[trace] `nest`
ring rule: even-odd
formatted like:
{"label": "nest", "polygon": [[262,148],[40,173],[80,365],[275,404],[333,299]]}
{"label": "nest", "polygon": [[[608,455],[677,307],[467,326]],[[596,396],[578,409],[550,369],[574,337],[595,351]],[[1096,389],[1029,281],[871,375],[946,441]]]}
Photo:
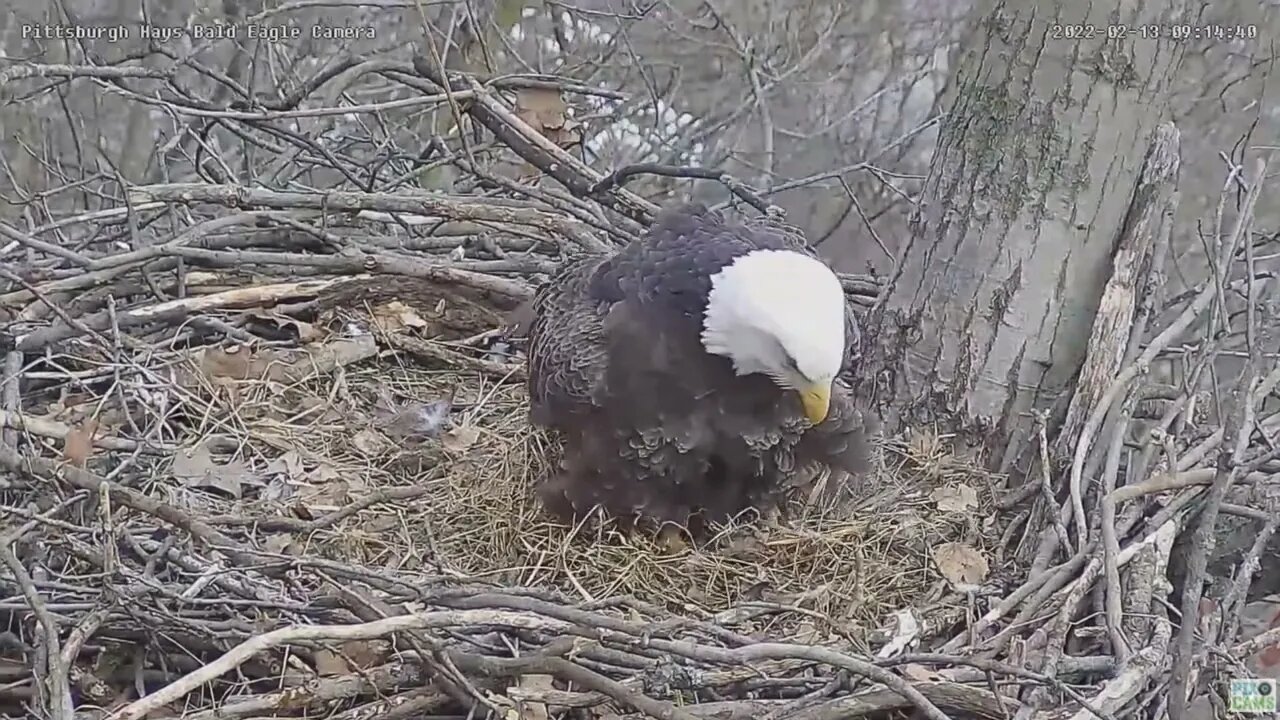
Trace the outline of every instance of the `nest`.
{"label": "nest", "polygon": [[[702,545],[675,551],[605,523],[566,527],[545,518],[533,490],[555,458],[555,440],[528,425],[520,359],[500,332],[504,319],[565,256],[613,247],[641,234],[657,207],[621,185],[637,173],[680,174],[683,170],[640,165],[605,176],[587,168],[506,105],[498,86],[442,76],[421,57],[414,78],[462,94],[468,118],[575,195],[478,175],[464,194],[394,190],[301,192],[199,182],[132,187],[116,209],[72,208],[35,233],[76,239],[68,247],[5,230],[35,261],[16,272],[0,265],[3,373],[0,395],[0,618],[0,714],[74,720],[477,717],[528,718],[641,715],[669,720],[824,720],[843,717],[1018,718],[1065,706],[1075,720],[1163,708],[1280,643],[1280,630],[1243,640],[1236,631],[1254,574],[1280,522],[1274,489],[1279,371],[1258,366],[1211,421],[1193,380],[1161,395],[1133,380],[1216,302],[1254,304],[1253,279],[1232,279],[1243,229],[1223,238],[1214,283],[1176,301],[1169,331],[1144,344],[1129,323],[1155,321],[1153,307],[1136,308],[1131,273],[1113,277],[1081,379],[1055,443],[1079,459],[1071,468],[1054,466],[1043,434],[1038,476],[994,478],[952,453],[955,442],[919,429],[883,446],[878,471],[847,488],[831,477],[799,485],[781,517],[743,517]],[[1214,598],[1200,597],[1218,511],[1258,528]],[[1142,179],[1162,192],[1136,192],[1131,217],[1171,217],[1168,176],[1177,133],[1162,132]],[[1167,400],[1170,424],[1131,443],[1124,431],[1144,401]],[[1191,536],[1180,617],[1170,609],[1173,546]],[[876,278],[843,276],[850,303],[863,309],[884,296]],[[1208,321],[1191,366],[1204,367],[1227,339]],[[703,169],[758,212],[777,210],[735,179]],[[1262,188],[1261,169],[1249,177],[1249,209]],[[1253,350],[1254,333],[1234,335]]]}
{"label": "nest", "polygon": [[[938,461],[905,447],[887,456],[893,465],[864,480],[853,507],[823,508],[798,492],[785,522],[750,519],[722,530],[707,544],[673,555],[648,535],[617,532],[610,523],[568,527],[548,521],[535,497],[535,486],[556,454],[556,440],[527,425],[527,403],[521,383],[438,362],[394,355],[351,366],[345,371],[346,399],[326,408],[327,383],[318,383],[296,404],[272,412],[250,407],[222,407],[219,415],[269,417],[273,440],[256,437],[254,426],[244,427],[235,444],[259,467],[279,466],[281,441],[291,449],[288,466],[301,475],[298,494],[311,497],[313,517],[368,494],[421,486],[426,491],[411,501],[371,507],[310,538],[308,548],[327,557],[398,570],[427,571],[455,578],[553,590],[587,603],[624,594],[671,609],[707,617],[747,601],[794,606],[798,618],[826,618],[823,623],[856,635],[879,626],[892,611],[916,604],[938,588],[941,580],[931,563],[931,547],[969,537],[991,539],[994,523],[978,528],[970,504],[941,511],[930,494],[938,488],[984,488],[974,502],[989,503],[981,470],[938,472]],[[398,443],[394,423],[447,404],[453,408],[438,438]],[[313,421],[285,429],[279,424],[295,407],[326,407]],[[271,518],[282,511],[268,502],[253,515]],[[243,392],[257,402],[274,395],[266,389]],[[222,513],[245,512],[228,506]]]}
{"label": "nest", "polygon": [[[673,552],[650,535],[617,531],[610,522],[567,526],[548,519],[536,498],[536,484],[555,459],[556,439],[528,424],[522,366],[491,323],[504,313],[448,283],[420,280],[261,284],[230,290],[211,276],[206,303],[229,297],[257,297],[264,305],[235,310],[236,325],[273,329],[272,343],[203,342],[196,338],[103,371],[91,340],[63,360],[92,370],[77,383],[35,383],[23,399],[23,414],[4,416],[30,451],[0,453],[0,461],[24,478],[9,487],[5,513],[29,531],[62,528],[53,544],[64,565],[54,607],[99,606],[103,625],[64,670],[78,698],[136,713],[182,681],[141,685],[158,694],[124,703],[123,667],[171,681],[180,666],[211,682],[183,700],[210,717],[237,717],[279,697],[216,680],[216,649],[254,625],[309,618],[295,629],[355,616],[329,608],[343,593],[363,598],[357,607],[384,607],[389,598],[467,607],[484,598],[496,609],[537,599],[555,608],[594,608],[593,624],[610,629],[617,614],[676,626],[685,621],[737,638],[804,638],[866,652],[903,632],[901,613],[940,632],[963,621],[967,604],[940,573],[936,550],[960,547],[988,556],[999,540],[995,521],[977,522],[975,508],[991,505],[989,476],[953,458],[928,439],[885,446],[878,472],[836,492],[822,492],[827,476],[797,488],[782,517],[744,517],[700,545]],[[390,670],[387,644],[335,641],[313,649],[307,660],[323,676]],[[130,538],[126,547],[106,551],[94,535],[109,531]],[[382,706],[353,690],[340,698],[364,712]],[[428,705],[448,709],[458,700],[439,690]],[[390,682],[403,683],[408,660],[399,658]],[[290,292],[288,313],[265,301]],[[135,427],[153,428],[148,440],[128,439]],[[72,507],[78,523],[53,520]],[[658,672],[643,653],[631,662]],[[900,695],[882,697],[885,709],[898,706]],[[73,579],[108,574],[104,584]]]}

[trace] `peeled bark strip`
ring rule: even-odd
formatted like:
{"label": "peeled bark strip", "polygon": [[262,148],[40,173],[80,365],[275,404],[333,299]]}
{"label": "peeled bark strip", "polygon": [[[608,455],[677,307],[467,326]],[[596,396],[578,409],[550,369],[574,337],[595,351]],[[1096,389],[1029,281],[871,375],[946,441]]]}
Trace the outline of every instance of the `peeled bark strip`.
{"label": "peeled bark strip", "polygon": [[1172,214],[1180,164],[1180,135],[1173,123],[1165,123],[1157,131],[1152,143],[1124,225],[1119,236],[1111,275],[1104,291],[1088,344],[1088,350],[1065,421],[1059,431],[1057,449],[1060,456],[1070,455],[1080,431],[1091,412],[1119,370],[1132,336],[1140,291],[1144,290],[1152,256],[1157,244],[1167,242],[1170,225],[1164,220]]}

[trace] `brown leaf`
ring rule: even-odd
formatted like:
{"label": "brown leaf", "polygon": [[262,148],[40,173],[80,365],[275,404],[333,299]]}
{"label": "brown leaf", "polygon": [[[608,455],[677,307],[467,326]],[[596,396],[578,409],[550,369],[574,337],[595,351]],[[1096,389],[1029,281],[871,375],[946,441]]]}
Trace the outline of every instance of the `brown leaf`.
{"label": "brown leaf", "polygon": [[788,642],[791,642],[806,645],[817,645],[821,643],[823,639],[823,633],[811,622],[807,620],[798,623],[793,632],[789,633]]}
{"label": "brown leaf", "polygon": [[256,352],[244,346],[234,346],[226,348],[214,347],[205,348],[201,353],[199,366],[202,373],[211,380],[225,384],[227,380],[268,380],[278,382],[295,382],[373,357],[378,352],[374,336],[366,335],[352,338],[339,338],[323,344],[312,344],[298,350],[282,351],[263,349]]}
{"label": "brown leaf", "polygon": [[582,141],[581,123],[572,117],[570,111],[561,94],[558,90],[542,88],[522,88],[516,93],[515,112],[521,119],[561,148],[568,148],[576,145]]}
{"label": "brown leaf", "polygon": [[98,420],[90,418],[85,420],[79,427],[72,428],[65,436],[63,454],[64,459],[75,467],[84,468],[93,451],[93,438],[98,426]]}
{"label": "brown leaf", "polygon": [[385,333],[391,334],[402,331],[406,328],[426,329],[431,327],[430,323],[424,319],[412,308],[397,300],[374,307],[372,311],[372,318],[375,325]]}
{"label": "brown leaf", "polygon": [[478,439],[480,434],[477,429],[468,426],[453,428],[441,438],[441,445],[446,452],[453,454],[461,454],[468,450]]}
{"label": "brown leaf", "polygon": [[965,513],[977,507],[978,503],[977,491],[965,484],[961,484],[954,487],[944,487],[934,490],[930,495],[930,499],[934,501],[940,511],[952,513]]}
{"label": "brown leaf", "polygon": [[313,519],[317,516],[332,512],[349,503],[354,491],[360,492],[363,484],[358,477],[351,477],[350,481],[340,477],[328,477],[322,481],[317,480],[322,475],[314,471],[309,478],[313,481],[309,484],[300,486],[296,495],[294,507],[295,512],[301,510],[307,512],[306,519]]}
{"label": "brown leaf", "polygon": [[244,484],[262,485],[261,481],[244,462],[234,458],[223,465],[214,461],[207,446],[202,443],[193,448],[180,449],[175,452],[171,471],[174,477],[182,481],[186,486],[217,490],[237,499],[242,497]]}
{"label": "brown leaf", "polygon": [[334,466],[328,463],[319,463],[316,467],[310,474],[313,482],[328,483],[339,481],[342,477],[342,472]]}
{"label": "brown leaf", "polygon": [[339,368],[354,364],[376,356],[378,351],[376,339],[370,334],[356,337],[336,339],[322,344],[311,345],[299,352],[290,354],[287,362],[277,362],[273,369],[273,379],[294,382],[302,380],[314,374],[331,372]]}
{"label": "brown leaf", "polygon": [[974,590],[985,580],[989,573],[989,565],[984,556],[977,550],[962,543],[945,543],[934,548],[933,554],[940,573],[960,592],[969,592]]}

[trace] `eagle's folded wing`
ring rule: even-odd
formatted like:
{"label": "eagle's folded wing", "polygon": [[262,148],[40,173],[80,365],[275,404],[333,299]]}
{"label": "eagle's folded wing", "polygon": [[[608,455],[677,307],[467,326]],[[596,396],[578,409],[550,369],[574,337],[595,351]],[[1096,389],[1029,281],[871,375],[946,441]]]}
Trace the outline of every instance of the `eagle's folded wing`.
{"label": "eagle's folded wing", "polygon": [[582,256],[571,261],[536,293],[533,303],[533,318],[529,325],[527,359],[528,364],[531,417],[536,424],[548,424],[552,418],[585,413],[591,407],[607,366],[603,336],[603,307],[585,291],[592,275],[604,258],[598,256]]}

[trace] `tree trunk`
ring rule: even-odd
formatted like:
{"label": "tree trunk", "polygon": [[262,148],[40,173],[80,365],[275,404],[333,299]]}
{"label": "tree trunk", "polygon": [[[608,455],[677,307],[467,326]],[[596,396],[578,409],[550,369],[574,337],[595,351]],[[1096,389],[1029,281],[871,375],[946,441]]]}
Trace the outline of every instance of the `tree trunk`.
{"label": "tree trunk", "polygon": [[888,432],[919,426],[953,433],[979,451],[990,468],[1007,471],[1019,457],[1034,428],[1033,413],[1064,414],[1087,344],[1119,236],[1153,133],[1164,116],[1171,82],[1181,62],[1178,41],[1107,37],[1119,26],[1159,25],[1180,16],[1181,0],[1125,1],[1118,11],[1111,3],[1076,3],[1065,0],[984,0],[976,10],[979,20],[961,52],[945,107],[949,107],[910,237],[905,243],[886,296],[869,317],[862,388],[883,412]]}

